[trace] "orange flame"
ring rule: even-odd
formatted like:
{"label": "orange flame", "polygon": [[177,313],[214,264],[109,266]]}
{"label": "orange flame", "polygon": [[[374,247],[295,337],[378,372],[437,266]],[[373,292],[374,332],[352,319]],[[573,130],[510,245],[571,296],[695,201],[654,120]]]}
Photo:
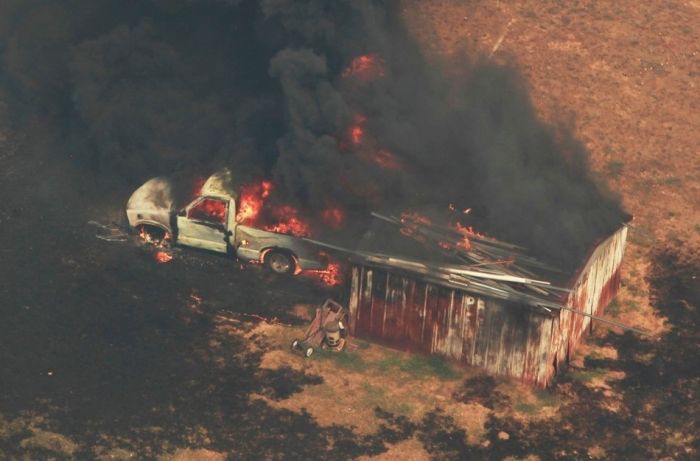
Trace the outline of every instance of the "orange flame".
{"label": "orange flame", "polygon": [[[270,195],[273,189],[273,183],[267,179],[260,182],[246,185],[241,188],[240,197],[240,206],[237,216],[237,222],[244,223],[250,225],[260,225],[261,215],[266,200]],[[288,205],[283,205],[272,209],[264,214],[273,218],[274,223],[262,225],[261,228],[268,231],[293,235],[299,237],[306,236],[310,236],[310,225],[300,218],[298,210]]]}
{"label": "orange flame", "polygon": [[343,78],[352,76],[364,80],[372,80],[384,76],[384,60],[376,54],[366,54],[354,58],[350,64],[342,73]]}
{"label": "orange flame", "polygon": [[263,199],[267,198],[270,194],[273,185],[271,181],[266,180],[262,180],[260,184],[261,190],[262,188],[261,196]]}
{"label": "orange flame", "polygon": [[265,226],[264,230],[280,233],[293,235],[297,237],[306,237],[310,236],[310,226],[298,216],[298,210],[288,205],[287,205],[276,208],[271,212],[278,221],[276,224]]}
{"label": "orange flame", "polygon": [[331,286],[336,286],[342,284],[342,277],[340,264],[336,263],[329,263],[327,269],[319,274],[321,279],[326,285]]}
{"label": "orange flame", "polygon": [[384,149],[380,149],[376,154],[373,159],[376,164],[385,169],[397,170],[401,168],[401,164],[397,157],[392,153]]}
{"label": "orange flame", "polygon": [[155,254],[155,259],[160,263],[166,263],[170,262],[173,258],[174,257],[170,254],[163,251],[157,251]]}
{"label": "orange flame", "polygon": [[236,218],[237,221],[243,223],[254,223],[257,219],[263,206],[265,200],[270,194],[273,186],[271,181],[264,180],[258,183],[249,184],[242,187],[240,193],[239,209]]}
{"label": "orange flame", "polygon": [[438,245],[439,247],[444,250],[451,250],[452,248],[452,247],[448,242],[440,241],[439,240]]}
{"label": "orange flame", "polygon": [[201,194],[202,189],[207,179],[203,178],[199,178],[201,179],[196,180],[194,184],[193,193],[192,197],[199,197]]}
{"label": "orange flame", "polygon": [[350,132],[350,136],[353,143],[353,144],[357,145],[361,143],[364,135],[364,130],[362,126],[358,125],[355,125],[351,127]]}
{"label": "orange flame", "polygon": [[155,245],[159,247],[162,247],[167,245],[171,238],[170,234],[166,232],[161,240],[155,238],[147,231],[145,226],[140,226],[138,236],[146,243]]}
{"label": "orange flame", "polygon": [[304,272],[304,274],[315,278],[327,286],[332,287],[341,285],[344,281],[341,264],[334,262],[329,262],[325,270],[309,270]]}
{"label": "orange flame", "polygon": [[361,114],[354,114],[354,122],[349,131],[349,136],[353,144],[358,145],[362,143],[364,136],[364,126],[367,120],[366,117]]}
{"label": "orange flame", "polygon": [[[458,244],[458,247],[468,250],[471,248],[471,244],[469,238],[474,236],[478,237],[489,238],[484,234],[477,231],[472,227],[463,225],[458,222],[452,227],[464,236],[463,240]],[[464,211],[466,212],[471,211],[471,208]]]}
{"label": "orange flame", "polygon": [[463,239],[458,242],[456,246],[461,249],[467,251],[471,249],[471,243],[469,239],[465,236],[464,235]]}
{"label": "orange flame", "polygon": [[425,216],[416,212],[408,211],[401,214],[401,222],[406,224],[411,222],[419,224],[429,225],[433,224],[431,220]]}
{"label": "orange flame", "polygon": [[342,209],[336,207],[324,209],[321,215],[325,224],[335,229],[339,229],[343,226],[345,218],[345,214]]}
{"label": "orange flame", "polygon": [[189,211],[195,215],[200,215],[214,218],[223,225],[225,223],[227,208],[227,203],[219,200],[212,200],[206,199]]}
{"label": "orange flame", "polygon": [[473,227],[469,226],[465,226],[458,222],[457,222],[454,227],[455,229],[466,237],[473,236],[483,237],[487,237],[486,235],[475,230]]}

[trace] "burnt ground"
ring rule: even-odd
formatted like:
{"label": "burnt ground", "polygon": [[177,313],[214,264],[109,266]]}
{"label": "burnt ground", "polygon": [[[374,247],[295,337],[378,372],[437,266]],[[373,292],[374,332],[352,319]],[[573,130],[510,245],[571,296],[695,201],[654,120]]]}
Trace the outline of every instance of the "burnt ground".
{"label": "burnt ground", "polygon": [[[585,367],[623,372],[622,378],[609,384],[612,389],[592,388],[564,373],[550,392],[566,398],[557,418],[530,422],[492,413],[486,424],[486,441],[478,445],[467,445],[464,429],[437,408],[416,422],[377,407],[376,416],[382,423],[376,433],[361,435],[342,425],[320,427],[311,415],[271,407],[251,394],[283,399],[324,379],[287,368],[276,370],[260,369],[261,352],[252,351],[243,335],[221,334],[215,319],[223,313],[235,322],[237,313],[251,313],[293,324],[302,322],[290,312],[295,303],[317,303],[333,293],[309,280],[273,276],[256,267],[245,268],[223,257],[182,249],[168,265],[155,262],[152,248],[136,245],[134,240],[113,243],[95,239],[95,228],[87,223],[101,207],[90,185],[77,186],[73,196],[38,193],[32,177],[19,173],[7,175],[1,186],[5,198],[0,229],[2,257],[0,380],[3,392],[0,398],[0,453],[9,459],[117,459],[115,453],[136,453],[138,459],[153,459],[182,447],[205,448],[230,455],[231,459],[347,459],[384,452],[389,445],[414,437],[434,459],[498,459],[536,455],[541,459],[663,459],[692,459],[698,450],[698,385],[697,352],[700,345],[698,309],[697,254],[689,254],[680,243],[657,250],[650,280],[655,313],[668,319],[667,331],[656,339],[610,333],[593,341],[618,349],[618,359],[586,358]],[[507,397],[490,391],[494,388],[488,378],[465,380],[464,391],[453,394],[453,401],[475,402],[490,406],[508,404]],[[5,155],[6,171],[12,171],[18,156]],[[46,443],[38,435],[55,434]]]}

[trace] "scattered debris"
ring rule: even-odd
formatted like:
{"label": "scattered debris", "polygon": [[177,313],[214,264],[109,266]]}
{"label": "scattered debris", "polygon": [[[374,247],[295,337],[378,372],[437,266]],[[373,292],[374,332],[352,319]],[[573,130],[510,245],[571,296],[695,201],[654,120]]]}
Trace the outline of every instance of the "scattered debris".
{"label": "scattered debris", "polygon": [[288,327],[293,327],[294,325],[282,322],[278,317],[266,317],[256,314],[235,312],[223,309],[217,312],[216,318],[223,321],[234,322],[240,322],[239,318],[256,320],[271,325],[278,325]]}
{"label": "scattered debris", "polygon": [[206,449],[180,449],[171,455],[160,456],[157,461],[223,461],[227,459],[227,455],[224,453],[214,451]]}
{"label": "scattered debris", "polygon": [[31,427],[31,436],[24,439],[19,442],[21,448],[26,449],[41,450],[49,452],[55,455],[60,455],[70,457],[79,449],[79,445],[70,439],[63,435],[58,433],[47,431]]}
{"label": "scattered debris", "polygon": [[128,240],[128,235],[125,230],[116,224],[112,223],[105,225],[93,220],[87,222],[87,224],[92,226],[97,227],[97,231],[96,238],[110,242],[122,242]]}
{"label": "scattered debris", "polygon": [[499,48],[508,32],[510,27],[515,21],[515,19],[511,19],[505,27],[503,32],[495,44],[491,51],[488,57],[492,57]]}

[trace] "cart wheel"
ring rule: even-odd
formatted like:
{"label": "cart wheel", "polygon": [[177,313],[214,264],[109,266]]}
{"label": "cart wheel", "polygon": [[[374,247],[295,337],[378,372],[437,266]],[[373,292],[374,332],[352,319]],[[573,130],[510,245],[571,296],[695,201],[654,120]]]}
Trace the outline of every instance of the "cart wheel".
{"label": "cart wheel", "polygon": [[314,350],[312,347],[308,347],[305,352],[305,356],[308,358],[309,357],[313,354]]}
{"label": "cart wheel", "polygon": [[299,341],[295,339],[291,344],[291,348],[293,351],[298,349]]}

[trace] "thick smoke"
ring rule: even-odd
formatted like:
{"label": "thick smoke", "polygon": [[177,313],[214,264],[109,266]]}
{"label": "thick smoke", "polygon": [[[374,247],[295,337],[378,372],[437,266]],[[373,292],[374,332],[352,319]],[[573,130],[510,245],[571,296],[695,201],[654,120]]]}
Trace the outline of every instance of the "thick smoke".
{"label": "thick smoke", "polygon": [[[36,0],[6,0],[0,6],[0,97],[11,109],[17,129],[39,120],[47,127],[41,134],[47,155],[64,156],[108,183],[132,187],[155,175],[203,172],[228,165],[242,182],[264,175],[275,179],[277,196],[314,212],[336,205],[359,215],[375,208],[395,212],[409,208],[432,214],[442,213],[452,203],[459,208],[473,208],[470,224],[500,238],[520,243],[541,257],[570,268],[578,264],[592,243],[618,226],[625,217],[617,201],[593,182],[589,173],[585,148],[564,129],[551,127],[538,120],[516,70],[479,59],[443,63],[436,57],[425,57],[402,24],[398,1],[346,0],[262,0],[258,1],[172,0],[125,2],[114,0],[68,0],[60,3]],[[374,57],[375,67],[369,76],[346,71],[360,54]],[[363,131],[362,145],[351,146],[349,131],[360,119]],[[392,169],[367,159],[381,150],[392,157]]]}

